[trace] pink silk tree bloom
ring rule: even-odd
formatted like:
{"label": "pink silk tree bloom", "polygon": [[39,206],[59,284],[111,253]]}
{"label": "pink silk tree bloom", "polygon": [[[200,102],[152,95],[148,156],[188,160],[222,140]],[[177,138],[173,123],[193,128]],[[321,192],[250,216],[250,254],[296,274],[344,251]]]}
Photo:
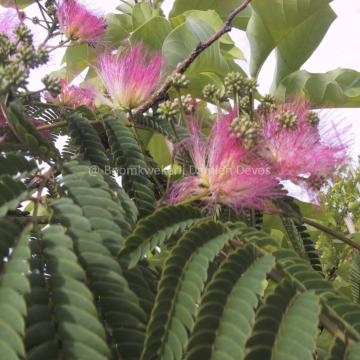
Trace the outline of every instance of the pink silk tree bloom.
{"label": "pink silk tree bloom", "polygon": [[92,13],[76,0],[61,0],[58,6],[57,14],[60,30],[69,40],[80,42],[86,42],[93,45],[99,41],[105,32],[106,26],[105,20],[97,16]]}
{"label": "pink silk tree bloom", "polygon": [[249,208],[266,209],[271,199],[280,195],[277,185],[278,181],[271,175],[266,163],[241,146],[236,138],[232,137],[229,130],[230,123],[235,116],[235,112],[221,118],[215,123],[207,140],[202,139],[198,125],[192,120],[190,127],[192,134],[191,138],[182,144],[190,152],[197,173],[176,182],[171,188],[168,203],[175,204],[193,198],[201,200],[210,204],[221,203],[237,209]]}
{"label": "pink silk tree bloom", "polygon": [[163,63],[163,58],[159,53],[149,58],[142,44],[137,44],[130,49],[125,51],[119,55],[108,54],[101,57],[98,64],[97,72],[110,96],[112,101],[112,105],[116,108],[120,108],[129,110],[138,106],[146,100],[150,96],[157,86],[160,79],[161,70]]}
{"label": "pink silk tree bloom", "polygon": [[59,95],[55,98],[48,93],[45,93],[45,99],[49,102],[57,105],[61,105],[70,107],[75,108],[79,106],[83,105],[87,106],[92,109],[95,109],[94,101],[96,94],[94,90],[90,88],[83,88],[73,85],[69,84],[66,80],[62,79],[60,82],[61,87],[61,91]]}
{"label": "pink silk tree bloom", "polygon": [[8,10],[0,14],[0,33],[2,33],[6,35],[9,39],[13,41],[15,37],[13,33],[14,29],[20,24],[20,20],[19,19],[16,11],[10,10]]}
{"label": "pink silk tree bloom", "polygon": [[[262,120],[262,127],[261,132],[262,140],[259,146],[259,152],[262,157],[267,160],[272,167],[275,174],[280,178],[298,182],[307,177],[311,179],[329,178],[339,165],[343,164],[346,160],[347,145],[343,143],[339,135],[334,126],[323,131],[319,131],[318,124],[311,123],[310,119],[315,113],[311,112],[309,103],[301,99],[298,99],[284,104],[266,120]],[[294,121],[293,127],[279,126],[279,120],[286,112],[288,120],[291,117]]]}

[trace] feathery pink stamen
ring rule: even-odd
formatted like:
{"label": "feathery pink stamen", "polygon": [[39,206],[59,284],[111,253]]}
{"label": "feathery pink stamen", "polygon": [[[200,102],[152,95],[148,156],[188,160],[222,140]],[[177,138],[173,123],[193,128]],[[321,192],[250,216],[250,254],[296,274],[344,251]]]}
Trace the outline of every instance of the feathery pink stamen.
{"label": "feathery pink stamen", "polygon": [[[310,104],[302,99],[297,99],[284,104],[266,120],[262,121],[262,141],[259,145],[259,152],[272,166],[275,174],[281,178],[297,182],[304,175],[318,178],[323,177],[331,177],[337,166],[341,165],[347,158],[347,145],[342,142],[334,129],[329,129],[321,137],[318,127],[311,124],[306,116],[310,110]],[[278,116],[285,111],[290,111],[297,115],[297,124],[295,129],[290,130],[278,127]]]}
{"label": "feathery pink stamen", "polygon": [[95,109],[94,100],[96,94],[94,90],[90,88],[83,88],[73,85],[69,84],[67,81],[62,79],[60,82],[61,86],[61,91],[59,95],[54,98],[48,93],[45,94],[45,97],[48,102],[55,104],[62,105],[74,108],[83,105],[87,106],[92,109]]}
{"label": "feathery pink stamen", "polygon": [[19,19],[16,11],[12,10],[7,10],[0,15],[0,33],[4,33],[9,39],[13,41],[15,39],[15,35],[13,33],[14,29],[20,24],[20,20]]}
{"label": "feathery pink stamen", "polygon": [[163,57],[158,53],[149,59],[142,44],[138,44],[118,55],[108,54],[101,57],[98,64],[97,70],[98,74],[101,79],[111,98],[114,107],[126,109],[130,109],[136,107],[145,101],[155,89],[158,84],[160,77],[161,68],[163,64]]}
{"label": "feathery pink stamen", "polygon": [[106,25],[105,20],[93,14],[83,5],[76,0],[62,0],[58,5],[57,15],[61,32],[70,40],[81,42],[87,42],[93,45],[99,41],[105,32]]}
{"label": "feathery pink stamen", "polygon": [[239,144],[238,140],[231,136],[228,128],[236,113],[234,112],[221,118],[215,123],[207,140],[202,138],[197,123],[192,121],[190,127],[192,134],[191,138],[183,143],[189,152],[197,171],[195,175],[187,177],[175,183],[170,191],[169,202],[173,204],[180,202],[190,197],[198,197],[208,203],[221,203],[239,209],[246,208],[265,209],[269,200],[280,195],[277,189],[278,182],[270,173],[266,163],[244,148]]}

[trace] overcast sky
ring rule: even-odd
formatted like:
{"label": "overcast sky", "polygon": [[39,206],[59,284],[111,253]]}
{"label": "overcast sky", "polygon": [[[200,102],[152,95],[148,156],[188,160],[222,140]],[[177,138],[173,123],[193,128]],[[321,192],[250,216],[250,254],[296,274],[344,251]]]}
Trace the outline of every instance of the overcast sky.
{"label": "overcast sky", "polygon": [[[334,0],[331,4],[338,17],[332,25],[326,36],[312,57],[304,64],[303,69],[313,72],[325,72],[339,67],[350,68],[360,71],[360,38],[359,34],[360,24],[360,0]],[[342,109],[335,112],[347,122],[351,123],[354,135],[352,151],[352,156],[357,157],[360,153],[360,109]],[[275,66],[274,54],[272,54],[264,65],[259,78],[260,92],[265,93],[269,90]],[[83,2],[101,14],[113,11],[120,2],[119,0],[83,0]],[[47,72],[55,70],[60,66],[61,54],[57,53],[52,58],[51,63],[43,69],[33,74],[32,81],[35,87],[40,86],[40,79]],[[245,33],[238,30],[234,30],[232,35],[238,46],[245,54],[248,60],[250,54],[249,51],[249,45]],[[165,0],[163,7],[165,14],[169,12],[173,4],[174,0]],[[246,70],[247,66],[246,62],[241,62],[241,66]]]}

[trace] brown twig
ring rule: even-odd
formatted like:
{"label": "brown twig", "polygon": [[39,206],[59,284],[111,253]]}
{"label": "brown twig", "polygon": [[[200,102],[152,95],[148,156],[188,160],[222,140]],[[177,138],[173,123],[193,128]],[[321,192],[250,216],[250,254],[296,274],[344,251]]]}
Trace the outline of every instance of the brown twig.
{"label": "brown twig", "polygon": [[199,43],[193,50],[187,58],[178,64],[176,68],[173,72],[166,80],[163,85],[159,88],[157,92],[144,103],[133,111],[133,115],[137,115],[146,111],[154,105],[165,97],[167,92],[171,86],[171,80],[174,75],[180,73],[184,73],[199,55],[214,43],[225,34],[231,31],[232,27],[232,23],[235,17],[241,12],[250,4],[251,0],[245,0],[242,4],[233,10],[228,16],[223,26],[219,30],[209,37],[207,41]]}
{"label": "brown twig", "polygon": [[336,238],[342,241],[352,247],[358,250],[360,250],[360,244],[359,244],[341,233],[340,233],[329,228],[312,220],[307,218],[303,218],[304,223],[305,223],[317,229],[322,231],[327,234]]}

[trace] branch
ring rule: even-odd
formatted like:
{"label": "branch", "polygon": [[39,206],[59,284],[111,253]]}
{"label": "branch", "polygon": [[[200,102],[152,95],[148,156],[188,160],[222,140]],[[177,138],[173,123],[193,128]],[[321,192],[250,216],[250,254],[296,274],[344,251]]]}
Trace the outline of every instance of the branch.
{"label": "branch", "polygon": [[338,239],[342,241],[352,247],[358,250],[360,250],[360,244],[359,244],[351,239],[342,234],[327,227],[312,220],[307,218],[303,218],[304,223],[305,223],[324,232],[325,233]]}
{"label": "branch", "polygon": [[186,59],[179,63],[173,73],[168,77],[164,83],[152,97],[143,104],[134,110],[133,115],[143,113],[165,97],[167,92],[171,86],[171,80],[174,75],[180,73],[184,73],[199,55],[214,43],[225,34],[231,31],[232,27],[232,23],[235,17],[241,12],[250,4],[251,0],[245,0],[242,4],[232,11],[228,16],[223,26],[216,32],[205,42],[201,42],[197,45]]}

